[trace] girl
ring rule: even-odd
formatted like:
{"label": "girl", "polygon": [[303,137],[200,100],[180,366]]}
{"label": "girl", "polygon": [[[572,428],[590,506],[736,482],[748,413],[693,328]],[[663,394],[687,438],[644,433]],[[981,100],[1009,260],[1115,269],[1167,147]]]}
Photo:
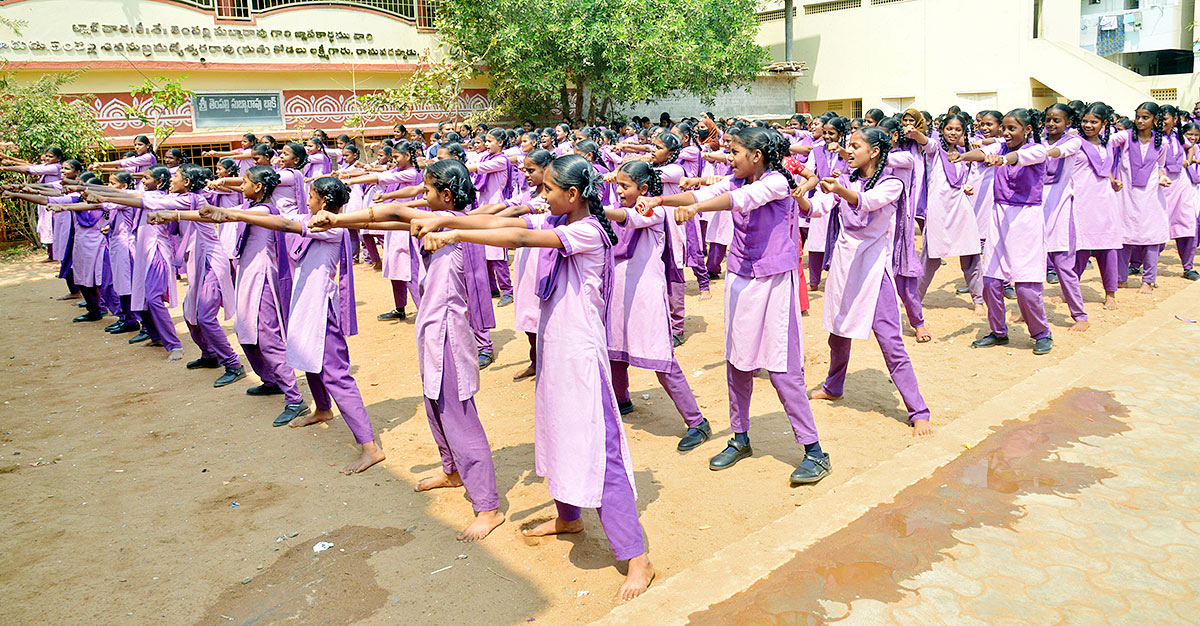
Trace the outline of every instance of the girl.
{"label": "girl", "polygon": [[621,207],[605,209],[609,219],[623,225],[618,230],[618,242],[614,247],[615,268],[608,322],[608,348],[613,384],[621,414],[628,414],[635,409],[629,394],[628,370],[630,365],[655,371],[659,381],[689,427],[676,448],[680,451],[691,451],[711,437],[711,427],[702,414],[686,378],[678,364],[671,345],[666,292],[666,272],[664,263],[666,210],[661,207],[644,215],[632,209],[640,197],[661,195],[661,182],[653,169],[644,162],[632,161],[621,166],[615,179]]}
{"label": "girl", "polygon": [[[1192,155],[1187,162],[1187,181],[1190,185],[1196,204],[1200,208],[1200,148],[1195,147],[1200,145],[1200,124],[1194,122],[1184,125],[1184,135],[1192,146]],[[1189,263],[1185,268],[1183,278],[1194,281],[1200,280],[1200,273]],[[1198,218],[1196,238],[1193,242],[1193,251],[1196,241],[1200,241],[1200,218]],[[1200,111],[1200,104],[1198,104],[1197,110]]]}
{"label": "girl", "polygon": [[[733,236],[733,225],[731,212],[719,211],[701,214],[709,217],[704,223],[704,240],[708,243],[706,267],[710,280],[720,279],[721,275],[721,268]],[[702,158],[712,164],[709,175],[722,177],[731,175],[732,169],[729,163],[728,146],[732,138],[730,135],[723,135],[720,140],[719,149],[703,153]]]}
{"label": "girl", "polygon": [[[441,488],[465,487],[476,514],[476,519],[457,536],[460,541],[479,541],[504,522],[504,515],[498,511],[499,499],[491,450],[473,398],[479,389],[479,368],[472,358],[473,332],[467,320],[467,288],[462,244],[451,244],[425,256],[426,269],[422,305],[417,314],[416,333],[427,418],[442,460],[443,475],[424,479],[413,490],[420,492]],[[451,159],[429,164],[423,179],[423,202],[436,217],[460,217],[475,201],[475,191],[468,168],[456,160]],[[398,204],[381,205],[376,217],[374,208],[368,210],[371,221],[378,217],[386,228],[409,226],[408,222],[431,215],[427,211]],[[313,221],[313,229],[357,221],[358,215],[319,214]]]}
{"label": "girl", "polygon": [[1164,156],[1163,173],[1170,182],[1162,191],[1169,219],[1169,237],[1174,239],[1185,275],[1191,272],[1193,281],[1200,277],[1193,268],[1197,245],[1195,226],[1199,217],[1196,194],[1184,170],[1190,164],[1190,156],[1195,145],[1186,138],[1184,129],[1185,113],[1174,106],[1163,107]]}
{"label": "girl", "polygon": [[[847,171],[847,166],[840,153],[849,130],[849,124],[846,118],[834,116],[822,122],[821,130],[822,134],[821,139],[811,153],[807,166],[821,179]],[[826,267],[826,249],[828,209],[825,205],[834,201],[826,192],[815,188],[809,192],[809,201],[817,208],[813,212],[814,217],[809,217],[809,230],[804,249],[809,252],[809,291],[818,291],[822,275]]]}
{"label": "girl", "polygon": [[[41,163],[37,165],[22,163],[6,165],[0,165],[0,171],[15,172],[38,176],[38,184],[47,185],[58,182],[62,179],[61,164],[64,159],[64,155],[61,149],[55,146],[48,146],[41,155]],[[37,219],[36,230],[39,240],[47,249],[47,262],[57,261],[54,251],[54,239],[53,214],[47,211],[43,206],[39,205],[37,212]]]}
{"label": "girl", "polygon": [[914,206],[904,200],[905,185],[896,175],[884,174],[888,164],[890,147],[887,131],[869,126],[851,135],[847,148],[848,165],[854,168],[845,184],[842,177],[827,177],[820,181],[826,192],[835,196],[829,223],[832,242],[829,249],[829,277],[824,300],[823,327],[830,333],[828,341],[831,352],[829,373],[822,387],[811,394],[812,399],[835,400],[842,398],[852,339],[865,339],[874,333],[893,381],[905,402],[916,437],[932,433],[929,423],[930,412],[919,390],[915,373],[903,344],[899,312],[893,293],[894,255],[913,254],[897,247],[905,245],[898,224],[910,218],[903,213]]}
{"label": "girl", "polygon": [[288,242],[288,253],[295,265],[294,280],[288,311],[286,365],[304,371],[317,408],[313,414],[290,422],[290,427],[301,427],[332,420],[331,396],[361,448],[360,457],[340,470],[345,474],[359,473],[384,460],[386,455],[375,441],[369,418],[356,383],[351,374],[346,336],[357,334],[349,240],[344,229],[334,228],[318,233],[308,229],[308,221],[320,211],[338,213],[349,199],[350,192],[345,184],[333,177],[322,177],[314,181],[306,195],[309,214],[296,221],[283,215],[265,214],[259,211],[205,207],[200,214],[213,222],[239,221],[250,225],[297,235]]}
{"label": "girl", "polygon": [[1074,206],[1077,250],[1074,270],[1078,277],[1086,270],[1089,257],[1096,257],[1105,295],[1104,309],[1111,310],[1117,308],[1116,294],[1119,280],[1119,253],[1124,243],[1122,217],[1116,192],[1122,187],[1120,181],[1114,178],[1114,166],[1117,160],[1117,142],[1112,142],[1112,109],[1100,101],[1086,106],[1080,122],[1082,159],[1076,159],[1074,168],[1071,173],[1076,202]]}
{"label": "girl", "polygon": [[[537,371],[537,336],[539,321],[539,300],[536,295],[537,279],[537,250],[522,246],[514,251],[514,264],[516,268],[514,295],[515,299],[514,322],[515,330],[526,334],[530,346],[529,353],[530,363],[528,367],[514,375],[513,380],[517,381],[535,375]],[[527,213],[544,213],[548,211],[544,197],[544,180],[546,169],[554,158],[547,150],[538,149],[530,152],[523,163],[524,179],[527,185],[519,194],[505,201],[506,208],[496,215],[507,217],[519,217]]]}
{"label": "girl", "polygon": [[1077,113],[1065,104],[1057,103],[1045,109],[1046,144],[1048,157],[1054,159],[1046,167],[1044,212],[1046,223],[1046,247],[1065,302],[1075,323],[1069,330],[1077,332],[1085,331],[1089,326],[1088,318],[1084,309],[1076,265],[1077,236],[1079,219],[1074,216],[1075,205],[1074,172],[1081,167],[1086,159],[1082,152],[1082,139],[1078,134],[1067,132],[1077,126]]}
{"label": "girl", "polygon": [[1119,167],[1122,183],[1122,190],[1118,197],[1121,204],[1125,242],[1119,264],[1121,268],[1120,283],[1127,282],[1131,261],[1142,269],[1142,285],[1138,293],[1146,294],[1151,293],[1156,284],[1159,253],[1169,237],[1170,231],[1164,188],[1172,183],[1163,170],[1171,144],[1168,138],[1165,149],[1161,123],[1161,109],[1155,102],[1145,102],[1137,108],[1134,120],[1135,130],[1127,131],[1116,143],[1122,149]]}
{"label": "girl", "polygon": [[[221,245],[231,263],[231,275],[237,275],[235,270],[237,255],[237,241],[238,235],[236,225],[227,224],[218,226],[218,234]],[[239,191],[220,188],[216,189],[208,188],[204,192],[207,202],[223,208],[231,208],[241,205],[244,199]],[[238,163],[231,158],[223,158],[217,163],[216,174],[218,179],[243,176],[245,170],[239,170]],[[244,160],[248,165],[253,163],[248,160]]]}
{"label": "girl", "polygon": [[[667,267],[668,285],[668,302],[670,307],[671,331],[674,346],[678,347],[684,343],[685,302],[685,286],[683,272],[686,263],[685,240],[685,227],[668,219],[666,226],[666,244],[673,266]],[[650,163],[655,167],[663,186],[663,196],[680,193],[680,184],[686,174],[682,166],[677,162],[679,154],[683,147],[681,139],[674,133],[664,130],[651,142]]]}
{"label": "girl", "polygon": [[[176,283],[172,275],[172,251],[170,235],[165,225],[153,225],[148,222],[149,211],[172,208],[173,203],[199,201],[197,195],[187,193],[188,184],[180,175],[171,175],[166,165],[152,166],[145,174],[143,191],[137,192],[124,191],[108,194],[95,190],[88,191],[85,195],[91,201],[121,204],[135,209],[132,223],[134,244],[130,301],[131,309],[140,315],[142,331],[128,342],[132,344],[149,339],[151,345],[161,345],[168,352],[167,361],[177,361],[183,358],[182,346],[175,331],[174,323],[168,308],[176,306]],[[167,191],[181,196],[172,201],[168,199]]]}
{"label": "girl", "polygon": [[906,315],[919,344],[931,341],[932,337],[925,327],[919,284],[925,272],[915,247],[915,235],[917,224],[924,225],[927,197],[925,156],[920,144],[910,138],[909,133],[914,131],[923,135],[928,129],[925,118],[916,110],[908,109],[901,118],[901,126],[888,144],[894,147],[889,155],[887,174],[894,174],[905,184],[902,200],[906,205],[897,212],[898,218],[903,217],[896,224],[897,262],[893,276],[898,295],[905,308]]}
{"label": "girl", "polygon": [[227,158],[234,159],[237,164],[237,172],[236,176],[242,176],[248,168],[254,165],[252,159],[253,153],[253,149],[258,143],[257,137],[252,133],[244,133],[240,141],[240,149],[225,151],[210,150],[202,152],[202,156],[222,159]]}
{"label": "girl", "polygon": [[425,237],[425,249],[435,251],[460,241],[515,248],[529,246],[545,249],[538,253],[538,296],[541,300],[538,340],[539,373],[535,393],[535,454],[537,474],[545,476],[559,516],[523,532],[527,537],[582,532],[581,507],[596,508],[617,560],[629,560],[627,576],[616,596],[625,601],[644,593],[654,576],[636,510],[632,468],[609,377],[604,307],[611,296],[612,245],[617,240],[600,203],[600,178],[583,157],[568,155],[557,158],[550,166],[544,179],[545,197],[552,215],[502,219],[503,229],[432,231],[439,227],[470,226],[474,218],[437,218],[414,222],[414,234]]}
{"label": "girl", "polygon": [[924,271],[918,286],[918,296],[923,301],[943,258],[958,256],[974,303],[976,316],[986,316],[986,308],[983,303],[983,279],[981,271],[981,240],[971,195],[975,191],[967,182],[971,169],[968,163],[951,162],[947,156],[952,153],[960,153],[969,149],[966,135],[970,119],[960,113],[943,118],[936,142],[914,130],[910,135],[916,143],[923,146],[928,176],[928,201],[926,223],[922,231],[923,243],[921,255]]}
{"label": "girl", "polygon": [[[478,162],[467,164],[467,169],[474,174],[475,184],[478,194],[479,205],[502,203],[513,182],[515,167],[503,151],[509,147],[506,133],[500,129],[492,129],[487,133],[484,145],[486,151]],[[513,291],[506,250],[489,246],[485,248],[487,277],[494,298],[498,295],[499,299],[497,306],[503,307],[513,303]]]}
{"label": "girl", "polygon": [[[735,234],[728,255],[725,291],[725,343],[731,426],[734,436],[723,451],[710,460],[710,470],[724,470],[752,454],[749,438],[749,406],[755,371],[766,368],[790,422],[797,443],[805,446],[805,458],[789,478],[793,484],[814,483],[831,473],[830,456],[821,450],[804,383],[803,333],[798,298],[799,236],[790,191],[796,182],[780,165],[788,150],[786,140],[777,131],[750,127],[734,131],[731,146],[733,177],[696,191],[639,200],[639,209],[676,205],[676,221],[683,222],[702,211],[733,210]],[[817,182],[812,176],[801,190],[804,194]],[[805,197],[800,210],[809,210]]]}
{"label": "girl", "polygon": [[302,170],[306,182],[310,180],[331,174],[335,166],[334,162],[326,151],[324,140],[319,136],[312,136],[303,147],[307,155]]}
{"label": "girl", "polygon": [[[131,305],[133,256],[134,245],[133,234],[133,224],[134,210],[122,204],[105,203],[99,207],[107,213],[108,224],[106,239],[112,288],[118,299],[119,305],[118,321],[105,329],[110,334],[119,334],[140,330],[140,325]],[[133,189],[136,180],[130,172],[118,172],[110,175],[109,185],[115,189],[124,190]]]}
{"label": "girl", "polygon": [[[287,365],[282,321],[287,317],[286,305],[290,300],[292,279],[283,235],[267,229],[231,221],[223,225],[235,233],[235,254],[238,264],[235,331],[247,360],[264,383],[258,386],[249,388],[246,393],[253,396],[284,395],[284,410],[274,421],[273,426],[282,426],[310,412],[297,387],[293,369]],[[269,166],[253,166],[244,173],[239,195],[247,199],[236,207],[213,206],[267,214],[278,215],[278,210],[269,200],[280,176]],[[157,224],[180,220],[203,222],[211,221],[198,212],[160,211],[150,215],[150,224]]]}
{"label": "girl", "polygon": [[[388,169],[392,160],[394,151],[392,146],[384,146],[380,149],[374,162],[370,164],[361,164],[356,168],[352,167],[339,170],[334,174],[345,181],[356,176],[362,176],[369,172],[382,172]],[[366,252],[364,262],[371,264],[375,271],[382,271],[382,256],[379,250],[379,244],[387,232],[366,230],[360,231],[360,238],[362,245]],[[348,184],[352,191],[352,197],[348,207],[353,210],[359,210],[369,205],[379,189],[376,183]]]}
{"label": "girl", "polygon": [[[686,265],[691,268],[698,284],[700,301],[711,299],[710,282],[705,255],[705,246],[701,232],[699,219],[684,225],[685,246],[684,244]],[[690,178],[701,178],[704,164],[697,131],[693,123],[685,121],[678,125],[675,132],[681,139],[681,147],[677,161],[684,172],[684,176]]]}
{"label": "girl", "polygon": [[1046,147],[1040,143],[1040,126],[1041,112],[1033,109],[1014,109],[1002,118],[1002,133],[1004,140],[964,154],[953,153],[948,157],[953,163],[962,160],[984,162],[987,166],[997,168],[994,178],[994,204],[989,210],[990,218],[983,255],[984,278],[984,295],[991,333],[972,343],[972,348],[1007,344],[1009,340],[1003,295],[1004,281],[1013,283],[1021,314],[1035,343],[1034,355],[1048,354],[1053,345],[1042,298],[1042,288],[1045,275],[1045,219],[1041,209],[1046,155]]}
{"label": "girl", "polygon": [[88,166],[89,171],[104,172],[113,172],[124,171],[135,175],[143,173],[158,162],[151,141],[144,135],[135,136],[133,146],[135,155],[114,161],[93,163]]}

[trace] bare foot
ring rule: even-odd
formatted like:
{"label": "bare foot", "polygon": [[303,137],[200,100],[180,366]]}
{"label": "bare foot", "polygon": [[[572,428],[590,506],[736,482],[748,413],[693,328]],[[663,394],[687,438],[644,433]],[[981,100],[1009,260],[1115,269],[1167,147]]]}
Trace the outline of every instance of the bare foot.
{"label": "bare foot", "polygon": [[489,533],[500,525],[504,523],[505,519],[504,515],[497,510],[478,512],[475,520],[457,536],[458,541],[473,542],[481,540],[486,537]]}
{"label": "bare foot", "polygon": [[1085,320],[1076,321],[1074,325],[1069,328],[1070,331],[1075,332],[1083,332],[1089,329],[1090,325],[1089,321]]}
{"label": "bare foot", "polygon": [[1055,304],[1062,304],[1064,301],[1062,297],[1060,296],[1054,296],[1050,298],[1051,302]]}
{"label": "bare foot", "polygon": [[455,488],[464,486],[458,473],[455,472],[450,474],[443,473],[439,476],[428,477],[420,480],[414,488],[414,492],[422,492],[440,488]]}
{"label": "bare foot", "polygon": [[169,362],[182,360],[183,356],[183,352],[181,348],[177,348],[168,352],[166,359]]}
{"label": "bare foot", "polygon": [[922,419],[912,422],[914,436],[926,436],[932,434],[933,430],[928,419]]}
{"label": "bare foot", "polygon": [[334,414],[330,408],[325,410],[315,410],[312,414],[295,419],[289,423],[289,427],[294,428],[298,428],[329,421],[334,419]]}
{"label": "bare foot", "polygon": [[82,295],[79,293],[69,293],[62,296],[57,297],[56,300],[60,301],[64,301],[75,300],[82,298]]}
{"label": "bare foot", "polygon": [[647,590],[655,575],[655,571],[647,555],[644,553],[629,561],[626,579],[619,589],[614,599],[623,602],[631,600],[639,596]]}
{"label": "bare foot", "polygon": [[1106,293],[1106,297],[1105,301],[1103,305],[1103,309],[1108,310],[1117,310],[1119,307],[1116,296],[1115,292],[1111,293]]}
{"label": "bare foot", "polygon": [[558,518],[555,518],[528,529],[522,530],[522,534],[527,537],[538,537],[562,534],[572,534],[582,532],[584,527],[581,519],[569,522],[563,521]]}
{"label": "bare foot", "polygon": [[987,309],[986,304],[980,303],[974,305],[974,316],[981,318],[987,317]]}
{"label": "bare foot", "polygon": [[377,262],[372,265],[372,269],[375,271],[382,271],[382,264],[381,262]]}
{"label": "bare foot", "polygon": [[1127,281],[1120,281],[1118,284],[1118,288],[1126,288],[1127,286]]}
{"label": "bare foot", "polygon": [[1153,293],[1153,286],[1147,283],[1143,283],[1138,290],[1138,294],[1149,294]]}
{"label": "bare foot", "polygon": [[914,329],[917,343],[925,343],[931,341],[933,336],[929,333],[923,325]]}
{"label": "bare foot", "polygon": [[810,393],[809,398],[815,400],[828,400],[833,401],[841,399],[842,396],[836,396],[826,392],[823,387],[819,387]]}
{"label": "bare foot", "polygon": [[513,380],[517,381],[536,375],[536,367],[532,364],[520,372],[519,372],[513,376]]}
{"label": "bare foot", "polygon": [[1010,324],[1023,324],[1025,320],[1022,315],[1018,313],[1010,318]]}
{"label": "bare foot", "polygon": [[699,301],[706,301],[712,298],[711,294],[708,290],[704,290],[699,293]]}
{"label": "bare foot", "polygon": [[348,475],[362,472],[369,468],[375,464],[385,460],[386,456],[380,447],[373,440],[362,444],[362,453],[358,459],[345,467],[341,470],[343,474]]}

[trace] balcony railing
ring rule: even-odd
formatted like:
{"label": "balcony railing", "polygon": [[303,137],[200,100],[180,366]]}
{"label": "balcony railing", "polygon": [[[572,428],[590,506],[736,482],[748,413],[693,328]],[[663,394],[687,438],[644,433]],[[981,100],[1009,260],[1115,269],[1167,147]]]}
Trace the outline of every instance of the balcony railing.
{"label": "balcony railing", "polygon": [[433,29],[435,21],[438,0],[172,0],[177,3],[187,5],[201,10],[214,12],[218,19],[251,21],[257,15],[287,8],[344,7],[365,9],[389,15],[424,29]]}

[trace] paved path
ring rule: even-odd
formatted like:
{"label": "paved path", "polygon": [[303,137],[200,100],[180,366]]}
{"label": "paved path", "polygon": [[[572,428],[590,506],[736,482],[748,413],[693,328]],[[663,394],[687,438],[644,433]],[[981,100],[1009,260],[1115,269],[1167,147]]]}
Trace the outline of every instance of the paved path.
{"label": "paved path", "polygon": [[[1014,411],[975,443],[964,443],[959,455],[895,492],[893,497],[803,546],[738,591],[685,614],[691,624],[1140,624],[1200,623],[1200,328],[1161,310],[1149,336],[1130,327],[1117,337],[1120,353],[1093,354],[1086,372],[1069,380],[1058,366],[1035,375],[1028,383],[1054,392],[1035,412]],[[791,523],[792,535],[823,524],[824,510],[807,504]],[[735,578],[739,550],[724,550],[714,558]],[[1172,303],[1195,319],[1200,300],[1194,292]],[[754,558],[754,546],[748,542],[740,556]],[[1021,390],[1014,387],[1012,407],[1018,409]],[[770,536],[787,536],[784,529],[763,529]]]}

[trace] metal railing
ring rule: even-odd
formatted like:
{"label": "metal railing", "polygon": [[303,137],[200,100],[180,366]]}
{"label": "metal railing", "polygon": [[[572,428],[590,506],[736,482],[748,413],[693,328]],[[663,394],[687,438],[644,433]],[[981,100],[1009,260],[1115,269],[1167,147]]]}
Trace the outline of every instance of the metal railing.
{"label": "metal railing", "polygon": [[251,20],[256,15],[285,8],[318,7],[341,7],[362,8],[389,15],[416,25],[421,28],[434,28],[438,0],[173,0],[174,3],[190,6],[201,10],[214,12],[219,19],[232,20]]}

